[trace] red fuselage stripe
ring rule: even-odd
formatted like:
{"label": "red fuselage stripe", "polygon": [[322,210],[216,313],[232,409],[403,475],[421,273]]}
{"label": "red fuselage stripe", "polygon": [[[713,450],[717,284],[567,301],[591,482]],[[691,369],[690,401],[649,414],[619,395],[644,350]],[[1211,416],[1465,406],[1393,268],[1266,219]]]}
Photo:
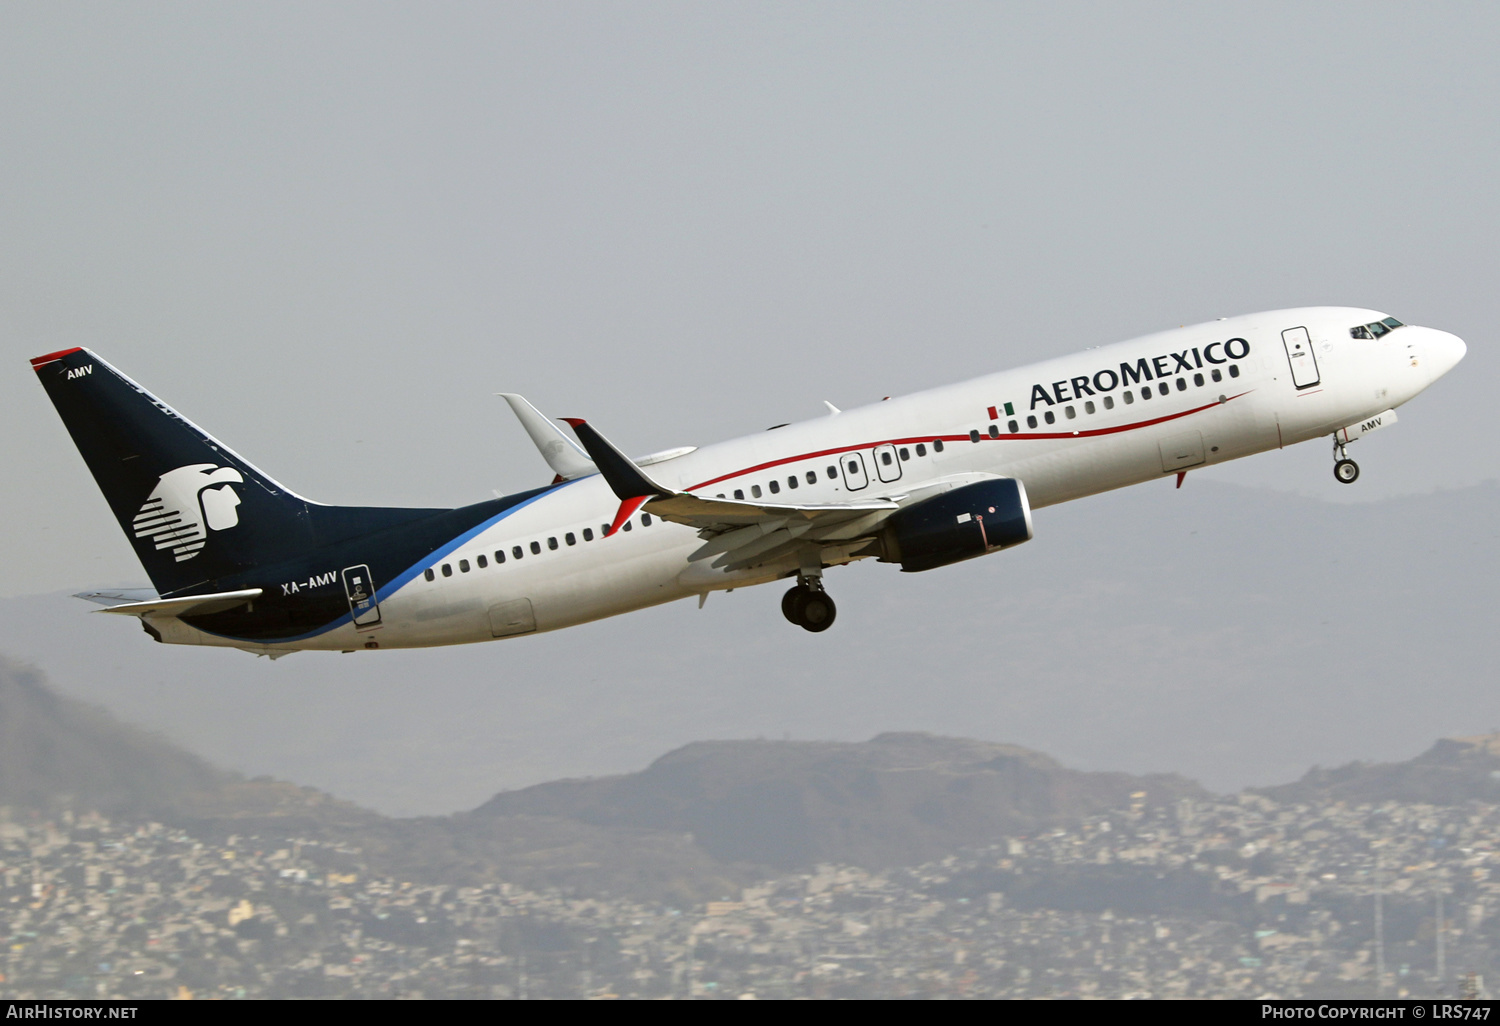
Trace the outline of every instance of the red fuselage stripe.
{"label": "red fuselage stripe", "polygon": [[[811,452],[767,462],[714,478],[688,488],[687,491],[696,491],[724,481],[787,464],[886,445],[928,443],[939,440],[946,442],[969,442],[972,436],[966,435],[928,435],[870,442]],[[1187,410],[1143,421],[1111,427],[1076,431],[1007,433],[994,438],[982,433],[979,441],[1021,441],[1045,439],[1066,439],[1096,437],[1136,430],[1196,414],[1242,397],[1247,392]]]}

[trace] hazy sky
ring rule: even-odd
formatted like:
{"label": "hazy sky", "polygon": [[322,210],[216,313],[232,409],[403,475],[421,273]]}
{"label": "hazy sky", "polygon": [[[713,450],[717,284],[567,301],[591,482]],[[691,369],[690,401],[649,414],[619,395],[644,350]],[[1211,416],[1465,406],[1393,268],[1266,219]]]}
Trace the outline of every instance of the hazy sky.
{"label": "hazy sky", "polygon": [[1420,492],[1497,477],[1493,393],[1500,96],[1500,8],[1492,4],[879,4],[144,4],[0,3],[0,350],[1,516],[0,595],[144,580],[25,359],[43,352],[87,344],[293,488],[330,503],[459,504],[544,482],[549,474],[494,391],[520,390],[551,415],[587,415],[633,452],[702,443],[894,394],[1213,316],[1308,303],[1360,304],[1460,333],[1471,347],[1461,368],[1358,451],[1365,473],[1354,489],[1334,484],[1322,445],[1202,473],[1346,501]]}

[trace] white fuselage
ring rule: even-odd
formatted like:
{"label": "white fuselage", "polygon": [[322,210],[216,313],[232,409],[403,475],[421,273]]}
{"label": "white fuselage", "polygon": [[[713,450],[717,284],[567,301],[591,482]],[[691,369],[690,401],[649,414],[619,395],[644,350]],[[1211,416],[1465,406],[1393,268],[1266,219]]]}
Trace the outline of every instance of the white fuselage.
{"label": "white fuselage", "polygon": [[[1375,339],[1352,338],[1350,328],[1383,318],[1377,311],[1327,307],[1275,311],[1183,327],[706,446],[648,468],[655,481],[676,490],[794,503],[835,503],[884,496],[906,504],[960,481],[1017,477],[1034,509],[1312,439],[1400,406],[1430,385],[1463,357],[1464,343],[1438,330],[1407,325]],[[687,558],[703,541],[691,528],[636,513],[628,530],[602,537],[621,503],[599,475],[560,484],[435,553],[428,565],[379,599],[381,624],[371,631],[344,625],[299,641],[266,645],[260,651],[413,647],[484,641],[511,633],[552,630],[712,591],[771,581],[797,573],[795,561],[727,573]],[[166,641],[248,647],[172,621]],[[1312,358],[1300,355],[1296,379],[1284,331],[1305,327]],[[858,545],[829,544],[822,553],[826,566],[848,562]]]}

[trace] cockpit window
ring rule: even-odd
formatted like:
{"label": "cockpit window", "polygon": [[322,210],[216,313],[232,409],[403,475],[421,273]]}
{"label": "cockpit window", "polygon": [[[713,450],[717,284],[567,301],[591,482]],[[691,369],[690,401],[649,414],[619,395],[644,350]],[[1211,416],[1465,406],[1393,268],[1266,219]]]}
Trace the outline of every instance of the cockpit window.
{"label": "cockpit window", "polygon": [[1397,328],[1405,325],[1394,317],[1387,317],[1376,322],[1350,328],[1351,337],[1357,339],[1374,339],[1379,338]]}

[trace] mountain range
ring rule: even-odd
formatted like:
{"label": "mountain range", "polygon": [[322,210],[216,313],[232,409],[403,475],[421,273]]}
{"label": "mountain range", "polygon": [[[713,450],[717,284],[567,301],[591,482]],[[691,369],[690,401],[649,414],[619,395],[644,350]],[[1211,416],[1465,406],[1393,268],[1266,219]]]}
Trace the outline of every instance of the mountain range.
{"label": "mountain range", "polygon": [[[93,809],[121,819],[156,820],[208,837],[233,834],[334,841],[379,871],[412,879],[453,883],[508,882],[685,902],[724,896],[763,876],[837,862],[877,869],[937,860],[961,848],[1029,834],[1127,805],[1155,806],[1209,793],[1183,776],[1077,771],[1024,747],[920,733],[885,733],[865,742],[727,741],[693,743],[667,753],[639,772],[589,779],[562,780],[499,793],[473,810],[441,817],[388,817],[316,790],[265,777],[250,779],[217,767],[160,736],[127,724],[102,709],[59,694],[36,671],[0,662],[0,801],[14,818]],[[1500,798],[1500,735],[1440,741],[1418,758],[1393,764],[1352,763],[1332,770],[1314,769],[1293,783],[1258,790],[1267,797],[1288,802],[1404,800],[1443,803]],[[344,856],[327,846],[322,856],[336,863]]]}

